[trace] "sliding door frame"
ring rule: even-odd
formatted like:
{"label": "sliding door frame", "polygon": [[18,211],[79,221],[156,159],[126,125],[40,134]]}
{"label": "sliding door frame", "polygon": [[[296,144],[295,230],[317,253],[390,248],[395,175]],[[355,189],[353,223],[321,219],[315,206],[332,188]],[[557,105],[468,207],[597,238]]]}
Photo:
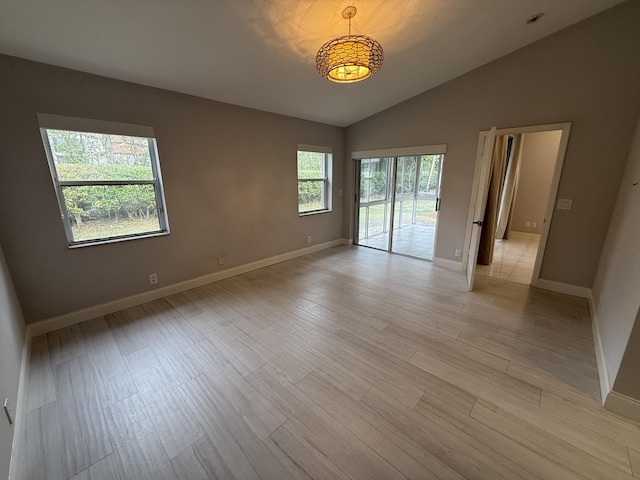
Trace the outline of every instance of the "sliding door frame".
{"label": "sliding door frame", "polygon": [[[431,155],[446,155],[447,144],[438,144],[436,145],[430,145],[369,150],[355,151],[351,153],[351,157],[354,164],[355,180],[353,228],[353,244],[358,244],[359,230],[360,188],[361,190],[361,160],[372,158],[390,158],[392,167],[391,169],[390,216],[390,226],[388,248],[387,252],[392,254],[395,207],[395,200],[397,176],[397,157]],[[436,238],[434,241],[434,250],[432,260],[435,258],[435,245],[437,242],[437,223],[436,226]],[[442,178],[442,164],[439,177],[440,183]],[[416,185],[419,180],[417,176],[418,168],[416,170]],[[437,189],[441,194],[441,183]]]}

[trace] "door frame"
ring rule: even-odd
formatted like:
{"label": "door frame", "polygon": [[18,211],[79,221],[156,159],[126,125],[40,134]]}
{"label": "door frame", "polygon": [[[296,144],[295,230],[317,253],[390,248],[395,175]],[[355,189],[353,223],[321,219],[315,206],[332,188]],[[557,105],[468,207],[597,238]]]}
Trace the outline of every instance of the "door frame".
{"label": "door frame", "polygon": [[[566,155],[572,122],[559,123],[496,129],[495,136],[499,136],[511,134],[531,133],[562,130],[548,197],[545,210],[544,224],[539,243],[530,284],[535,287],[540,279],[540,274],[554,212],[561,175]],[[462,265],[466,271],[470,251],[471,240],[476,202],[482,168],[482,159],[480,156],[476,161],[467,226],[463,259]],[[487,134],[489,130],[480,131],[478,150],[482,148],[483,135]]]}
{"label": "door frame", "polygon": [[[389,157],[393,158],[391,204],[390,233],[388,252],[392,253],[394,210],[395,210],[396,166],[396,161],[397,157],[408,156],[431,155],[441,155],[446,156],[447,144],[437,144],[433,145],[429,145],[402,147],[355,151],[350,154],[354,165],[353,170],[355,174],[354,183],[355,188],[354,197],[354,214],[352,226],[353,238],[350,243],[357,244],[358,240],[360,198],[359,200],[360,188],[360,169],[357,162],[363,159]],[[437,243],[437,239],[439,216],[436,225],[434,244],[434,253],[432,261],[435,259],[435,251]],[[442,169],[444,165],[444,160],[440,174],[440,182],[442,179]],[[440,184],[440,193],[441,195],[442,189]]]}

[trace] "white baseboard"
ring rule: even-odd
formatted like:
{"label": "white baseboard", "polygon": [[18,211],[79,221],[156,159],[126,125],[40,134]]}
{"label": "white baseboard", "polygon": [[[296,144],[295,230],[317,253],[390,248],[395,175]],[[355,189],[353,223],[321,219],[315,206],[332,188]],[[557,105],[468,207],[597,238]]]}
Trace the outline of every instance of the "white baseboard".
{"label": "white baseboard", "polygon": [[452,270],[456,271],[460,271],[464,270],[464,266],[461,262],[455,261],[450,260],[439,257],[433,257],[433,264],[439,266]]}
{"label": "white baseboard", "polygon": [[599,332],[599,328],[595,306],[591,295],[589,298],[589,308],[591,317],[592,333],[596,358],[597,368],[601,393],[601,402],[604,405],[612,389],[607,367],[606,359],[601,337]]}
{"label": "white baseboard", "polygon": [[535,283],[535,287],[556,292],[579,297],[588,299],[591,298],[591,289],[587,287],[570,284],[543,279],[539,278]]}
{"label": "white baseboard", "polygon": [[611,391],[607,396],[604,405],[605,408],[610,411],[625,417],[636,421],[640,421],[640,401],[614,391]]}
{"label": "white baseboard", "polygon": [[31,345],[31,338],[27,329],[25,333],[25,337],[22,354],[17,398],[14,419],[14,433],[12,446],[8,479],[11,480],[22,478],[22,464],[21,459],[23,440],[23,417],[26,406],[26,399],[27,377]]}
{"label": "white baseboard", "polygon": [[305,255],[333,247],[348,244],[348,240],[343,238],[331,241],[282,254],[199,277],[189,280],[116,300],[65,314],[28,325],[27,329],[29,338],[33,337],[88,320],[158,299],[194,288],[272,265]]}

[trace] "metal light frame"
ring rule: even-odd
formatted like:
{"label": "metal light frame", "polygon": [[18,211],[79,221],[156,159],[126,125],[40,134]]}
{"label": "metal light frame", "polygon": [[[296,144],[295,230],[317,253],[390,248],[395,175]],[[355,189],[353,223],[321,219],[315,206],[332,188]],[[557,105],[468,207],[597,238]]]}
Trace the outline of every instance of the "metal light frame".
{"label": "metal light frame", "polygon": [[329,41],[322,46],[316,55],[316,68],[322,77],[337,83],[354,83],[370,77],[380,69],[384,59],[383,49],[379,42],[372,38],[364,35],[351,35],[351,19],[357,13],[356,7],[350,6],[343,11],[342,17],[349,20],[349,34]]}

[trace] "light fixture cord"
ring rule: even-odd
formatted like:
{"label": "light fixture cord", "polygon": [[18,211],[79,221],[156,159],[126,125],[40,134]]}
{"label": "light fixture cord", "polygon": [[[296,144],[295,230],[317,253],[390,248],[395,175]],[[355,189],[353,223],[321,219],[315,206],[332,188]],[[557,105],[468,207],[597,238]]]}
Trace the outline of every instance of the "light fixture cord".
{"label": "light fixture cord", "polygon": [[349,25],[348,40],[350,40],[351,32],[351,21],[352,15],[349,15]]}

